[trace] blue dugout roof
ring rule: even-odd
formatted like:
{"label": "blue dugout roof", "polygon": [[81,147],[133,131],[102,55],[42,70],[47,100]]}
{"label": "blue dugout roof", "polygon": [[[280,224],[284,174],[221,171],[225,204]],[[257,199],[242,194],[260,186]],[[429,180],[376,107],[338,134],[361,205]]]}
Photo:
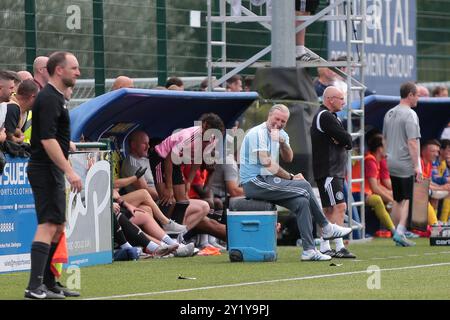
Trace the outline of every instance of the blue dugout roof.
{"label": "blue dugout roof", "polygon": [[[442,132],[450,120],[450,98],[420,98],[417,107],[412,110],[415,110],[419,118],[422,140],[435,139],[439,139]],[[383,127],[383,121],[385,113],[390,109],[398,105],[400,101],[400,97],[377,95],[372,95],[365,98],[364,102],[365,106],[365,125],[366,127],[370,126],[378,129],[381,131]],[[355,101],[351,104],[354,109],[360,109],[360,103]],[[346,115],[342,114],[341,115],[346,117]]]}
{"label": "blue dugout roof", "polygon": [[194,121],[199,119],[203,113],[212,112],[218,114],[224,122],[226,127],[230,128],[238,118],[259,96],[256,92],[235,93],[225,92],[201,92],[179,91],[136,89],[123,88],[97,97],[82,104],[70,111],[71,127],[71,140],[77,142],[82,135],[88,141],[96,141],[100,138],[112,135],[125,136],[130,132],[138,128],[147,132],[150,137],[164,138],[172,133],[176,129],[189,127],[194,125]]}

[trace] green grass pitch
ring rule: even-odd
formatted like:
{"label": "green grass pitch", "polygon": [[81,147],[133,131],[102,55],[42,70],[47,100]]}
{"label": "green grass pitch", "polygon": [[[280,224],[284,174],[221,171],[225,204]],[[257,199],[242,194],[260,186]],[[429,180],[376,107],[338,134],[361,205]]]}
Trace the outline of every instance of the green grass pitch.
{"label": "green grass pitch", "polygon": [[[82,299],[132,299],[195,300],[199,299],[244,300],[263,300],[268,299],[283,300],[326,299],[374,299],[378,300],[405,299],[450,299],[450,247],[430,247],[427,239],[418,239],[416,247],[396,247],[391,239],[376,239],[366,243],[352,243],[348,248],[357,255],[357,260],[345,259],[334,259],[329,262],[300,262],[300,247],[278,247],[278,258],[276,262],[244,263],[230,263],[226,252],[219,256],[163,259],[147,259],[138,261],[118,262],[108,265],[80,268],[80,290]],[[23,299],[23,292],[28,280],[29,272],[0,274],[0,299]],[[69,276],[65,272],[60,282],[65,283]],[[196,279],[178,279],[179,275]]]}

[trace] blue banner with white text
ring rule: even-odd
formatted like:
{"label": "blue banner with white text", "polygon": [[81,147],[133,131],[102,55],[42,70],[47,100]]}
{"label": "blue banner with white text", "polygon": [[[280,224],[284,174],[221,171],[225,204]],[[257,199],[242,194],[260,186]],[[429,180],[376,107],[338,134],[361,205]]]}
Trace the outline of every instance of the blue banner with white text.
{"label": "blue banner with white text", "polygon": [[[402,83],[408,81],[415,81],[417,77],[416,54],[416,1],[404,0],[367,0],[366,17],[367,33],[364,57],[366,64],[364,71],[365,83],[369,90],[381,95],[399,95],[399,88]],[[347,49],[346,35],[347,31],[346,21],[328,21],[328,58],[331,59],[346,55]],[[351,31],[353,40],[361,40],[362,30],[360,21],[353,21]],[[352,59],[359,62],[361,51],[357,45],[352,45]],[[352,13],[360,13],[360,1],[353,1]],[[347,9],[345,5],[340,5],[334,13],[344,14]],[[357,79],[361,79],[358,69],[354,69],[353,74]],[[331,0],[330,3],[335,3],[336,0]]]}

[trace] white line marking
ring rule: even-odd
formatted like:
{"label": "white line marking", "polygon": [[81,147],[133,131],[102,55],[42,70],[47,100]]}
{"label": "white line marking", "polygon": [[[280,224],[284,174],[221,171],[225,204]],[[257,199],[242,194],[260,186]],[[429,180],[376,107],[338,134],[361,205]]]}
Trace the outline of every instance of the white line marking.
{"label": "white line marking", "polygon": [[[342,273],[326,274],[293,278],[260,281],[256,282],[250,282],[233,284],[193,288],[172,290],[161,291],[157,292],[152,292],[131,294],[119,295],[100,297],[88,298],[83,300],[101,300],[116,299],[136,297],[143,296],[149,296],[165,294],[198,291],[214,289],[225,288],[240,287],[245,286],[266,284],[282,282],[296,281],[316,279],[327,278],[367,273],[367,269],[362,271],[346,272]],[[394,268],[380,269],[380,271],[390,271],[403,270],[423,268],[443,266],[450,265],[450,261],[446,263],[441,263],[425,265],[420,265],[404,267]]]}

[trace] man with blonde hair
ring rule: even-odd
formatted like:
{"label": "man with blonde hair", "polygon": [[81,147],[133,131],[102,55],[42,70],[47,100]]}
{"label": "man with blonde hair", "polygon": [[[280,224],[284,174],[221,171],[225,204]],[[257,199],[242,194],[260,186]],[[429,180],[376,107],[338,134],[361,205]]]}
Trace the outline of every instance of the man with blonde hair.
{"label": "man with blonde hair", "polygon": [[291,162],[293,158],[293,152],[289,143],[289,137],[284,129],[289,118],[289,110],[285,105],[277,104],[270,109],[267,120],[261,124],[249,130],[245,136],[241,146],[240,157],[240,178],[245,194],[249,198],[267,201],[288,208],[297,216],[297,224],[302,240],[303,251],[301,257],[301,261],[328,261],[331,257],[316,250],[314,242],[312,218],[322,227],[324,239],[333,239],[345,236],[351,232],[351,228],[344,228],[330,223],[325,217],[315,196],[310,184],[306,181],[301,173],[295,174],[287,172],[279,164],[278,159],[279,155],[286,162]]}

